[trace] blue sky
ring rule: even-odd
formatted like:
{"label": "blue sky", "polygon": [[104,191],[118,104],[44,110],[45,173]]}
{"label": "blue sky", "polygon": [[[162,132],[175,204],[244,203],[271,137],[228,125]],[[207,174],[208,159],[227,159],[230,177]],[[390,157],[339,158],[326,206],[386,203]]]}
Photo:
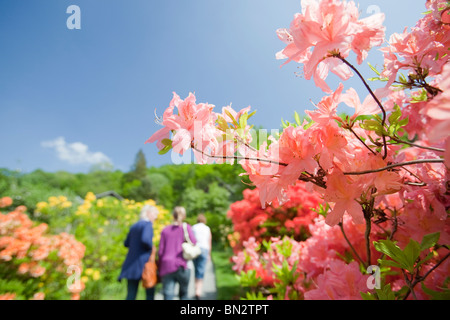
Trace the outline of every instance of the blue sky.
{"label": "blue sky", "polygon": [[[278,129],[282,119],[292,119],[294,111],[312,110],[311,102],[319,102],[324,93],[312,83],[295,75],[299,65],[292,63],[280,68],[282,61],[275,59],[275,54],[285,46],[277,37],[275,29],[288,27],[295,13],[300,11],[300,0],[157,0],[41,0],[0,0],[0,167],[29,172],[39,168],[48,171],[87,172],[92,165],[100,161],[109,161],[117,169],[128,172],[139,149],[144,151],[149,167],[171,163],[170,153],[164,156],[158,156],[156,144],[143,144],[159,127],[154,121],[155,107],[160,115],[168,105],[175,90],[183,99],[191,92],[195,92],[198,102],[206,102],[216,105],[216,111],[231,103],[236,110],[251,105],[257,112],[250,122],[268,129]],[[358,0],[362,18],[368,16],[368,11],[379,9],[386,14],[387,37],[394,32],[402,32],[406,26],[413,26],[425,9],[425,0]],[[77,5],[81,10],[81,30],[68,30],[66,22],[70,15],[65,11],[69,5]],[[380,52],[372,50],[367,61],[380,66],[382,62]],[[356,78],[345,82],[346,89],[352,86],[366,95]],[[360,70],[368,77],[373,76],[364,62]],[[331,75],[329,83],[332,88],[338,85]]]}

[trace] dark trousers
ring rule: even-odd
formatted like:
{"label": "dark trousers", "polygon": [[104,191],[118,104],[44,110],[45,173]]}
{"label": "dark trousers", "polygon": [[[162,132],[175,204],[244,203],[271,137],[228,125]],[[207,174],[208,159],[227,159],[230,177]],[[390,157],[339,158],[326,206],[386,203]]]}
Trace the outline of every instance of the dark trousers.
{"label": "dark trousers", "polygon": [[164,300],[174,300],[175,291],[175,284],[178,283],[179,285],[179,300],[188,300],[188,288],[190,277],[190,269],[188,268],[185,269],[181,266],[177,271],[163,276],[162,278],[163,292]]}
{"label": "dark trousers", "polygon": [[[128,279],[127,291],[127,295],[126,300],[135,300],[136,298],[139,286],[140,280],[134,280]],[[146,300],[154,300],[155,287],[146,289]]]}

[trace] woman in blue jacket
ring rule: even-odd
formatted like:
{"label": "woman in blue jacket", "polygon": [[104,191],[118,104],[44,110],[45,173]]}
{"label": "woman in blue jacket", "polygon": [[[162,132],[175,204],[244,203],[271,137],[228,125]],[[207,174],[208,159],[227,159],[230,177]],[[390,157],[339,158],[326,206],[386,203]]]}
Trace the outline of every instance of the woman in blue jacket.
{"label": "woman in blue jacket", "polygon": [[[140,215],[140,220],[131,227],[124,243],[125,247],[129,248],[127,255],[122,267],[121,273],[118,280],[127,279],[127,295],[126,300],[135,300],[145,264],[149,260],[153,247],[153,223],[157,217],[158,211],[156,207],[148,205],[145,205],[142,209]],[[146,291],[146,300],[154,300],[154,288],[148,288]]]}

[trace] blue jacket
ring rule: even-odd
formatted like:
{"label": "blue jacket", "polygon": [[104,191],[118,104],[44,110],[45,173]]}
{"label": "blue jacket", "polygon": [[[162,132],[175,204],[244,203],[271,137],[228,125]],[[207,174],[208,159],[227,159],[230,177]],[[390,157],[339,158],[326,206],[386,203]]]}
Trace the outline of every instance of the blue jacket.
{"label": "blue jacket", "polygon": [[153,230],[152,222],[148,221],[144,221],[140,220],[131,227],[124,244],[125,246],[129,248],[125,261],[124,261],[120,275],[118,279],[120,282],[123,278],[127,279],[140,280],[141,278],[145,263],[148,261],[152,250]]}

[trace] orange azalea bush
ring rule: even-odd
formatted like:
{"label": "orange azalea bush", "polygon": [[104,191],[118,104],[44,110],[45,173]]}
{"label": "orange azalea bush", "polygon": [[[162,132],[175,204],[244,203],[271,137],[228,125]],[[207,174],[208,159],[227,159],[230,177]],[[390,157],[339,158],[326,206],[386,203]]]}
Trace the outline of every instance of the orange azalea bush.
{"label": "orange azalea bush", "polygon": [[[6,214],[0,213],[0,299],[26,299],[41,300],[45,298],[52,299],[79,299],[79,294],[84,288],[83,283],[67,272],[71,268],[81,269],[86,246],[76,240],[73,235],[64,233],[53,235],[47,233],[48,226],[44,223],[36,224],[26,215],[26,207],[20,206],[13,211]],[[2,198],[1,206],[9,206],[12,204]]]}

